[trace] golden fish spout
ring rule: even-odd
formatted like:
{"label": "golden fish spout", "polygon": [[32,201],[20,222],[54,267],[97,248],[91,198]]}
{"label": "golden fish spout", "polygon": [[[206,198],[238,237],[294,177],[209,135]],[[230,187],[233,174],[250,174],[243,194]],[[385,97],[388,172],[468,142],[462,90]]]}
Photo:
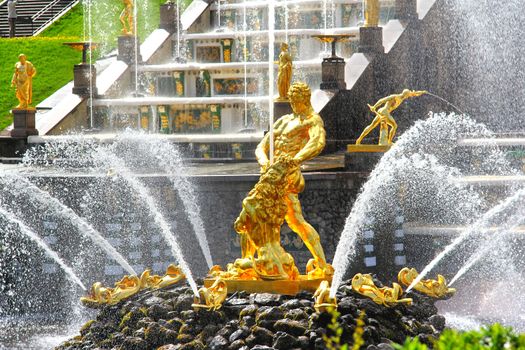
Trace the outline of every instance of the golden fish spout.
{"label": "golden fish spout", "polygon": [[[441,299],[450,297],[456,293],[456,289],[452,288],[448,288],[446,280],[443,275],[438,275],[436,280],[430,279],[422,280],[415,284],[413,288],[415,290],[431,297]],[[398,281],[405,286],[409,286],[418,278],[419,274],[415,268],[410,268],[406,267],[399,271],[398,276]]]}
{"label": "golden fish spout", "polygon": [[150,289],[158,289],[167,287],[177,283],[185,278],[181,268],[172,264],[168,266],[165,276],[151,275],[150,270],[145,270],[140,277],[133,275],[126,275],[119,281],[114,284],[114,288],[105,287],[99,282],[94,283],[91,288],[88,296],[79,298],[83,304],[90,307],[98,307],[102,305],[113,305],[134,295],[143,290]]}
{"label": "golden fish spout", "polygon": [[335,297],[330,297],[330,286],[329,282],[325,280],[321,282],[318,288],[315,292],[314,297],[315,302],[314,307],[317,312],[324,312],[332,310],[337,308],[337,301]]}
{"label": "golden fish spout", "polygon": [[213,311],[219,310],[224,302],[227,296],[227,285],[225,281],[221,278],[217,278],[213,284],[213,285],[208,288],[204,287],[200,288],[198,291],[199,296],[194,296],[194,302],[192,305],[195,311],[202,309]]}
{"label": "golden fish spout", "polygon": [[371,274],[363,274],[357,273],[352,280],[352,289],[359,294],[360,294],[369,298],[377,304],[382,305],[387,307],[391,307],[397,304],[403,303],[411,305],[413,300],[410,298],[400,298],[403,293],[401,286],[394,282],[392,287],[386,287],[378,288],[373,281]]}

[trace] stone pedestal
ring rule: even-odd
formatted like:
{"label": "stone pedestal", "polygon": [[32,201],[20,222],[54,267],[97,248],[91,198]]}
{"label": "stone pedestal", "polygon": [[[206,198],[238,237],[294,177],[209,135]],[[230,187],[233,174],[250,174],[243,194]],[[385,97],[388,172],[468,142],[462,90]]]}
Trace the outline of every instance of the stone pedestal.
{"label": "stone pedestal", "polygon": [[96,69],[94,65],[86,64],[78,64],[74,66],[74,85],[72,89],[73,93],[84,97],[95,96],[98,92],[96,85]]}
{"label": "stone pedestal", "polygon": [[384,53],[383,40],[383,27],[360,27],[359,47],[358,50],[361,53]]}
{"label": "stone pedestal", "polygon": [[328,58],[324,58],[322,64],[322,82],[320,85],[320,89],[325,90],[346,90],[346,83],[344,78],[345,72],[345,62],[343,58],[337,57],[330,57]]}
{"label": "stone pedestal", "polygon": [[349,171],[366,172],[371,172],[375,167],[378,162],[384,154],[386,152],[389,150],[391,146],[369,145],[347,145],[347,152],[345,152],[345,169]]}
{"label": "stone pedestal", "polygon": [[178,27],[176,3],[167,3],[160,6],[160,21],[159,28],[167,31],[172,34],[176,32]]}
{"label": "stone pedestal", "polygon": [[10,133],[11,137],[25,137],[33,135],[38,135],[38,131],[35,127],[35,119],[36,109],[13,109],[11,112],[13,116],[13,128]]}
{"label": "stone pedestal", "polygon": [[[136,61],[140,63],[142,62],[142,58],[140,54],[140,47],[139,40],[137,36],[129,35],[123,35],[118,37],[118,52],[117,59],[124,62],[129,65],[133,65]],[[138,56],[136,60],[135,56],[136,52]]]}
{"label": "stone pedestal", "polygon": [[401,20],[406,20],[410,21],[418,19],[417,6],[417,0],[396,0],[395,7],[395,18]]}
{"label": "stone pedestal", "polygon": [[276,121],[279,118],[284,115],[293,113],[292,109],[290,105],[289,101],[274,101],[274,116]]}

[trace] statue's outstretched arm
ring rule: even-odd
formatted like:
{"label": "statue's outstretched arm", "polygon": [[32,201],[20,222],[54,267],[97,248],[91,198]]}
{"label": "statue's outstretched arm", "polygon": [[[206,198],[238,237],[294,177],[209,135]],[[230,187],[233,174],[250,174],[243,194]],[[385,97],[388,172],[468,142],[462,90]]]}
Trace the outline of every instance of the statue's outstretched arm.
{"label": "statue's outstretched arm", "polygon": [[318,117],[318,121],[309,130],[309,140],[307,144],[295,155],[294,160],[300,164],[305,161],[313,158],[319,154],[324,149],[326,142],[326,134],[323,123],[322,118]]}
{"label": "statue's outstretched arm", "polygon": [[428,93],[429,92],[425,90],[421,90],[419,91],[413,90],[411,96],[413,97],[417,97]]}
{"label": "statue's outstretched arm", "polygon": [[373,110],[377,110],[380,107],[385,104],[393,98],[392,94],[391,96],[389,96],[382,98],[376,102],[377,103],[373,105],[371,109]]}

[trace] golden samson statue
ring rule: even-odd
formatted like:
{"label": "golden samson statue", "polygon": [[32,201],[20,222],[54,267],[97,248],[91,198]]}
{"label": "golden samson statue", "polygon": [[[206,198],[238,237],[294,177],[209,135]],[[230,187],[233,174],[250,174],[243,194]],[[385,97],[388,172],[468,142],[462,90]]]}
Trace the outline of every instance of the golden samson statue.
{"label": "golden samson statue", "polygon": [[[310,101],[311,95],[310,87],[303,83],[295,83],[289,89],[288,96],[293,113],[282,117],[274,123],[274,157],[278,159],[283,156],[292,158],[295,165],[286,176],[287,181],[285,203],[287,208],[285,218],[288,225],[302,240],[313,256],[314,260],[309,263],[309,274],[323,276],[326,271],[329,275],[334,271],[327,263],[318,233],[304,218],[298,196],[304,190],[305,182],[300,169],[300,164],[315,157],[323,150],[326,140],[326,135],[321,117],[314,111]],[[268,169],[269,163],[270,137],[268,132],[257,147],[256,152],[256,157],[263,173]]]}
{"label": "golden samson statue", "polygon": [[133,5],[133,0],[123,0],[124,5],[124,9],[122,11],[120,15],[120,20],[122,24],[122,34],[127,35],[133,35],[135,34],[134,27],[133,8],[134,4]]}
{"label": "golden samson statue", "polygon": [[27,109],[32,102],[32,80],[36,74],[36,70],[31,62],[27,61],[26,55],[20,53],[19,57],[19,61],[15,65],[15,70],[11,82],[11,86],[16,88],[16,96],[20,103],[15,107],[18,109]]}
{"label": "golden samson statue", "polygon": [[[211,278],[221,278],[227,281],[232,280],[286,280],[290,281],[307,280],[319,280],[333,276],[333,267],[327,263],[318,232],[304,219],[298,196],[304,189],[305,183],[300,167],[303,162],[317,156],[325,147],[325,132],[322,119],[313,109],[310,102],[311,92],[305,83],[294,83],[289,89],[288,96],[293,113],[281,117],[274,125],[274,163],[270,165],[270,137],[267,133],[256,149],[256,156],[261,168],[261,175],[258,182],[243,201],[242,210],[234,225],[236,232],[240,235],[241,249],[241,258],[228,265],[225,272],[219,267],[214,267],[209,274]],[[302,240],[313,256],[307,265],[307,276],[300,276],[293,258],[281,245],[280,229],[284,221]],[[319,285],[307,287],[315,290]]]}
{"label": "golden samson statue", "polygon": [[371,124],[367,126],[357,140],[355,145],[360,145],[363,139],[373,130],[378,126],[380,127],[379,145],[391,145],[397,129],[397,124],[391,115],[391,113],[395,110],[408,98],[420,96],[427,93],[427,91],[418,91],[405,89],[402,93],[388,96],[381,99],[373,106],[369,105],[368,106],[372,112],[376,115]]}

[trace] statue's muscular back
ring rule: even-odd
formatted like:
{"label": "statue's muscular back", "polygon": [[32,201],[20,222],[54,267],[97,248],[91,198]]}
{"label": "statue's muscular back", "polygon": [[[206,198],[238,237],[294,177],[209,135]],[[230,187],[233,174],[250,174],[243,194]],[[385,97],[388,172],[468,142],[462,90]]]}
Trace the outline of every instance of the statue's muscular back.
{"label": "statue's muscular back", "polygon": [[312,115],[306,118],[301,118],[291,113],[280,118],[274,130],[275,138],[274,147],[275,145],[275,156],[278,157],[279,155],[286,154],[292,157],[296,155],[309,141],[309,131],[312,126],[322,124],[322,120],[318,114],[314,113]]}

